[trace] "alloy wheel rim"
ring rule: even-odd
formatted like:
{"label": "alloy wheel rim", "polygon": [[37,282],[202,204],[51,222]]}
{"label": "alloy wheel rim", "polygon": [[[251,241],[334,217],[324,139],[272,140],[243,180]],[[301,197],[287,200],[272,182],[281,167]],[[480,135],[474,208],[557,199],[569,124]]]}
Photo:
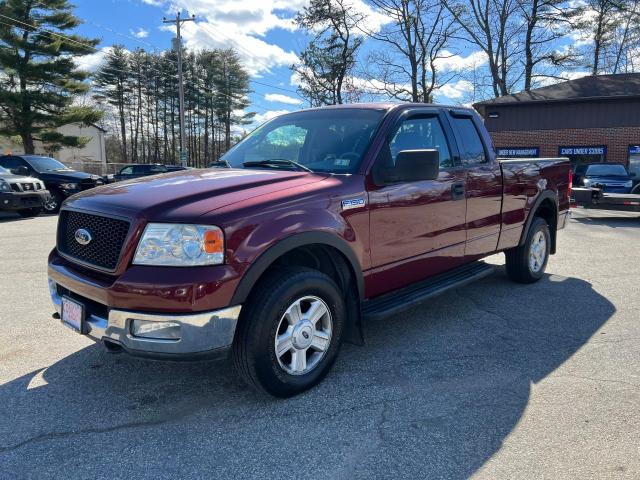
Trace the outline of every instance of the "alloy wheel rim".
{"label": "alloy wheel rim", "polygon": [[538,273],[542,268],[545,262],[546,258],[546,237],[542,231],[537,231],[532,240],[529,252],[529,264],[530,270],[534,273]]}
{"label": "alloy wheel rim", "polygon": [[320,298],[313,296],[304,296],[294,301],[287,309],[280,320],[276,332],[274,345],[276,357],[279,365],[285,372],[291,375],[304,375],[317,368],[329,349],[331,341],[333,328],[331,313],[326,303]]}

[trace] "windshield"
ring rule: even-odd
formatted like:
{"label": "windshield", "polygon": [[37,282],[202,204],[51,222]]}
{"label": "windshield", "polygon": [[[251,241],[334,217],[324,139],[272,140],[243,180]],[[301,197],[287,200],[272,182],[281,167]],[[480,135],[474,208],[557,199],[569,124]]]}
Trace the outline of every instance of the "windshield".
{"label": "windshield", "polygon": [[1,166],[0,167],[0,174],[9,174],[12,173]]}
{"label": "windshield", "polygon": [[294,170],[311,170],[315,172],[340,173],[352,173],[356,171],[385,112],[382,110],[349,108],[303,111],[277,117],[257,129],[223,156],[221,160],[226,162],[231,168],[268,168]]}
{"label": "windshield", "polygon": [[619,164],[603,164],[601,165],[590,165],[586,171],[586,175],[593,176],[627,176],[627,172],[624,166]]}
{"label": "windshield", "polygon": [[61,170],[65,170],[69,169],[65,165],[58,161],[52,158],[48,157],[29,157],[25,159],[36,171],[41,172]]}

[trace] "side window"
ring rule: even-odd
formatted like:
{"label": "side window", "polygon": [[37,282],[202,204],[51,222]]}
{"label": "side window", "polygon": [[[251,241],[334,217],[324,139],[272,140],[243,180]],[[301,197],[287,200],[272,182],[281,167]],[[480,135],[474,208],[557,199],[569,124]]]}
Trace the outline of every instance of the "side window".
{"label": "side window", "polygon": [[124,168],[120,171],[121,176],[122,175],[131,175],[133,172],[133,167],[129,166]]}
{"label": "side window", "polygon": [[149,168],[149,173],[153,174],[164,173],[167,171],[166,167],[157,165],[151,165]]}
{"label": "side window", "polygon": [[414,118],[403,121],[393,137],[389,143],[391,158],[394,166],[398,152],[405,150],[428,149],[436,149],[439,153],[440,167],[443,168],[453,167],[454,165],[443,129],[437,117],[430,117],[426,118]]}
{"label": "side window", "polygon": [[462,151],[461,158],[466,165],[476,165],[486,163],[487,159],[485,153],[484,147],[477,130],[471,118],[461,117],[454,117],[453,120],[454,124],[458,131],[462,141],[461,147]]}

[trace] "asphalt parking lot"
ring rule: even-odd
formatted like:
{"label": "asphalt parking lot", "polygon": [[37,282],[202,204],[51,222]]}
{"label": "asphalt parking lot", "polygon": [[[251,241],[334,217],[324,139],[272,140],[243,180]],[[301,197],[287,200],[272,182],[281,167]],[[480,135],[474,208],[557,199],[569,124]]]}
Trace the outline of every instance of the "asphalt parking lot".
{"label": "asphalt parking lot", "polygon": [[[587,216],[578,211],[560,236],[558,254],[551,259],[545,280],[531,286],[511,284],[500,267],[492,277],[456,290],[398,316],[366,325],[367,346],[345,345],[334,370],[320,386],[294,399],[277,400],[260,396],[237,381],[226,362],[187,364],[156,363],[111,354],[52,319],[46,283],[46,256],[54,244],[56,217],[23,218],[0,216],[0,412],[0,478],[312,478],[316,479],[431,478],[640,478],[640,220],[637,215],[596,213]],[[500,264],[501,256],[489,260]]]}

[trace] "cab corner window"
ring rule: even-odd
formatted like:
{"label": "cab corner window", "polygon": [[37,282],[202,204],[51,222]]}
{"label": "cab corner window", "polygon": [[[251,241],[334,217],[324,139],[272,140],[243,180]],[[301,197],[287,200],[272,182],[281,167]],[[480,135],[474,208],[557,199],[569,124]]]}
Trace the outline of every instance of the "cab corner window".
{"label": "cab corner window", "polygon": [[461,157],[464,164],[470,166],[482,164],[487,162],[484,146],[472,119],[467,117],[454,117],[453,119],[455,127],[457,128],[462,144],[460,146],[462,150]]}
{"label": "cab corner window", "polygon": [[414,118],[403,121],[389,142],[390,159],[394,167],[395,165],[398,153],[404,150],[410,150],[433,149],[437,150],[439,154],[439,162],[441,168],[449,168],[454,166],[453,162],[444,132],[437,117],[428,117],[424,118]]}

